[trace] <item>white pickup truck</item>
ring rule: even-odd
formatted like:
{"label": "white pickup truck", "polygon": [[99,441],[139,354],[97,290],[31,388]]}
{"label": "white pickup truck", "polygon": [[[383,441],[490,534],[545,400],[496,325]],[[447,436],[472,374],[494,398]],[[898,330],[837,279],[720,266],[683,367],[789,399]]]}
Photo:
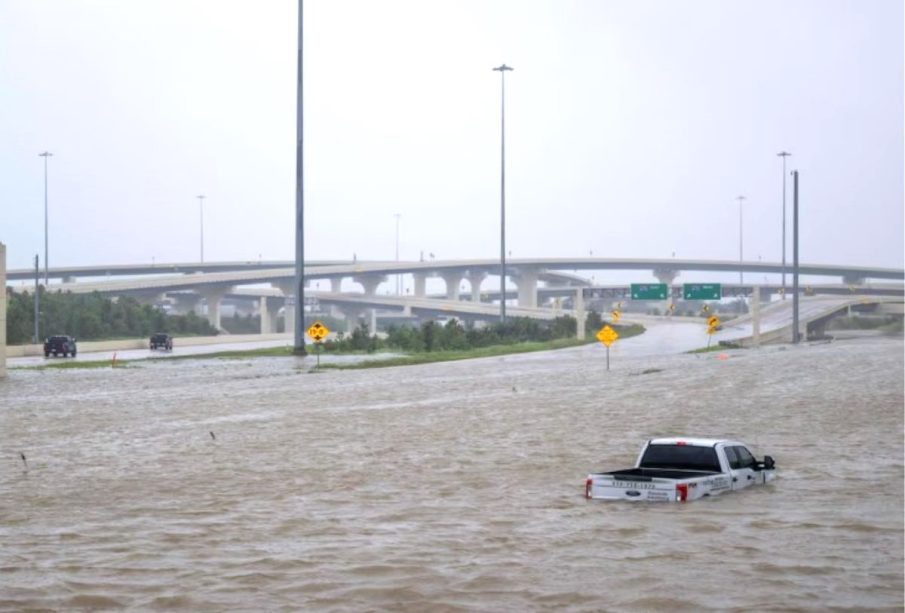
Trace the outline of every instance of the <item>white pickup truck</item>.
{"label": "white pickup truck", "polygon": [[728,440],[689,438],[663,438],[649,440],[643,447],[634,468],[615,471],[589,474],[586,481],[585,494],[587,499],[684,502],[771,481],[775,478],[775,464],[772,457],[764,456],[764,461],[757,461],[742,442]]}

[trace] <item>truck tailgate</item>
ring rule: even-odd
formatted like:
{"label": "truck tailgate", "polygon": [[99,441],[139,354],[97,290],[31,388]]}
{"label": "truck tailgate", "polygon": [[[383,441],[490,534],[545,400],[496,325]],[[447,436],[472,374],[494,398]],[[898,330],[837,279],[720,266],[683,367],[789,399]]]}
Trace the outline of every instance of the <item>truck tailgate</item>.
{"label": "truck tailgate", "polygon": [[642,478],[638,480],[633,480],[617,477],[611,474],[593,474],[588,477],[586,485],[586,497],[595,499],[641,501],[677,501],[676,479]]}

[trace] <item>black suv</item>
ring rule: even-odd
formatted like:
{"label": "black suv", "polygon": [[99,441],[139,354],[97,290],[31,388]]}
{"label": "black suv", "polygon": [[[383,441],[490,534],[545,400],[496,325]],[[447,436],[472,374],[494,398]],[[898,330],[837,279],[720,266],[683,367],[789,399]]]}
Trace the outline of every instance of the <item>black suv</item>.
{"label": "black suv", "polygon": [[61,354],[64,358],[70,356],[75,357],[77,353],[76,338],[64,335],[56,335],[47,338],[44,343],[44,356],[49,357],[52,353],[55,357]]}
{"label": "black suv", "polygon": [[150,350],[161,349],[170,351],[173,347],[173,340],[171,336],[165,333],[155,333],[150,338]]}

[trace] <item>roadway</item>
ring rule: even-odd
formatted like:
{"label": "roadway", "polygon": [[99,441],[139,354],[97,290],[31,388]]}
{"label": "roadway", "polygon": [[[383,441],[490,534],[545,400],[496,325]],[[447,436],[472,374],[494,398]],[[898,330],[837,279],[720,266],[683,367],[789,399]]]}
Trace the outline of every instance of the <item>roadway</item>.
{"label": "roadway", "polygon": [[225,351],[243,351],[263,348],[287,346],[292,344],[292,340],[288,335],[283,339],[210,344],[204,345],[180,346],[178,336],[174,341],[174,347],[172,351],[152,351],[148,348],[140,349],[128,349],[96,351],[84,351],[80,350],[75,358],[61,358],[34,356],[7,358],[7,368],[41,366],[73,361],[80,362],[105,361],[112,361],[115,353],[117,360],[160,359],[217,353]]}

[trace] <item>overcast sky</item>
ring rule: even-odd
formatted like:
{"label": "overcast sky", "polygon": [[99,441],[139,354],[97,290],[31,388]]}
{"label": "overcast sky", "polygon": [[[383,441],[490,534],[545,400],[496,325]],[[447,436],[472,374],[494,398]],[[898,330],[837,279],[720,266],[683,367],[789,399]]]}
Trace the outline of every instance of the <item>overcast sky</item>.
{"label": "overcast sky", "polygon": [[[490,68],[505,62],[516,69],[506,74],[507,240],[513,258],[586,256],[738,259],[739,195],[744,195],[744,258],[778,261],[781,257],[782,167],[777,151],[791,151],[788,168],[801,171],[801,260],[812,263],[903,267],[903,107],[903,4],[900,0],[664,1],[546,0],[310,0],[305,3],[305,213],[307,258],[393,259],[398,212],[400,258],[417,260],[422,251],[439,259],[499,257],[500,189],[500,74]],[[8,268],[27,268],[43,249],[43,161],[37,154],[49,149],[50,266],[198,260],[199,254],[199,194],[204,194],[204,260],[290,259],[294,256],[297,2],[290,0],[0,0],[0,240],[8,245]],[[791,256],[791,179],[788,183],[788,260]]]}

